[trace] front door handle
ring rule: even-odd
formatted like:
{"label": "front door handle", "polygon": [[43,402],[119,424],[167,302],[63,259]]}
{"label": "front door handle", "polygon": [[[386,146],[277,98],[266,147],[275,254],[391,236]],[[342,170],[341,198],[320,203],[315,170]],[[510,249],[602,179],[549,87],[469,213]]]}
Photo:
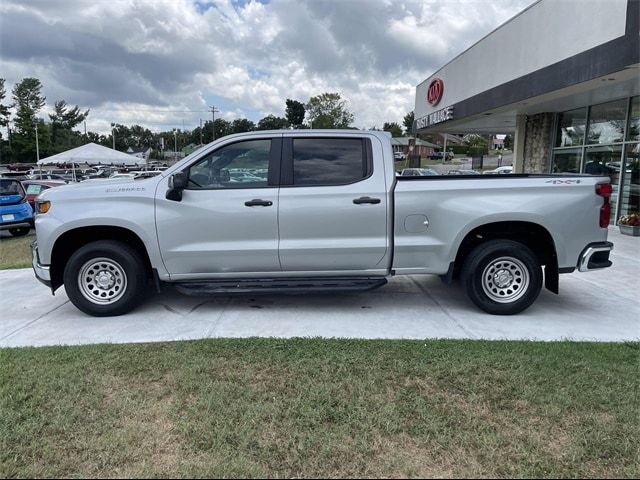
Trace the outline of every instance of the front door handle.
{"label": "front door handle", "polygon": [[353,200],[354,205],[355,204],[378,204],[382,201],[378,198],[367,197],[365,196],[366,197],[361,197]]}
{"label": "front door handle", "polygon": [[244,204],[249,207],[258,206],[265,206],[265,207],[274,205],[272,201],[267,201],[259,199],[252,199],[254,200],[246,201]]}

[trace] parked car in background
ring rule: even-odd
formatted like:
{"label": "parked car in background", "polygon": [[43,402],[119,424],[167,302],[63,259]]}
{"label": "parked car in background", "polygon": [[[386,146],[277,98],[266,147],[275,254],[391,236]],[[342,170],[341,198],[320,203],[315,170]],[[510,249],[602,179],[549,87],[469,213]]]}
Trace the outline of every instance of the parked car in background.
{"label": "parked car in background", "polygon": [[25,190],[20,181],[9,178],[0,178],[0,230],[8,230],[14,236],[22,236],[28,234],[34,223],[32,208],[27,201]]}
{"label": "parked car in background", "polygon": [[111,179],[116,178],[116,179],[120,179],[131,178],[131,179],[135,178],[135,174],[133,173],[119,173],[117,172],[112,174],[107,178]]}
{"label": "parked car in background", "polygon": [[400,176],[436,176],[440,174],[433,169],[427,168],[404,168],[400,174]]}
{"label": "parked car in background", "polygon": [[153,170],[149,171],[143,171],[138,173],[135,177],[136,178],[149,178],[154,177],[161,174],[162,172],[158,170]]}
{"label": "parked car in background", "polygon": [[513,173],[513,167],[511,166],[503,166],[492,170],[488,170],[483,172],[483,174],[509,174]]}
{"label": "parked car in background", "polygon": [[454,156],[455,155],[451,152],[435,152],[428,158],[435,160],[442,159],[446,161],[451,160]]}
{"label": "parked car in background", "polygon": [[30,180],[22,181],[22,184],[26,192],[27,201],[35,212],[35,201],[39,194],[48,189],[54,187],[66,185],[67,183],[63,181]]}
{"label": "parked car in background", "polygon": [[35,173],[28,176],[28,180],[38,180],[49,181],[58,181],[66,183],[70,183],[67,177],[59,174],[45,173]]}
{"label": "parked car in background", "polygon": [[447,175],[479,175],[480,173],[474,170],[464,169],[456,169],[452,170],[448,170]]}
{"label": "parked car in background", "polygon": [[26,172],[22,171],[8,171],[2,173],[2,177],[5,178],[9,178],[14,179],[20,181],[28,179]]}
{"label": "parked car in background", "polygon": [[405,159],[406,157],[404,153],[400,151],[396,151],[395,153],[394,151],[394,160],[397,161],[401,161]]}

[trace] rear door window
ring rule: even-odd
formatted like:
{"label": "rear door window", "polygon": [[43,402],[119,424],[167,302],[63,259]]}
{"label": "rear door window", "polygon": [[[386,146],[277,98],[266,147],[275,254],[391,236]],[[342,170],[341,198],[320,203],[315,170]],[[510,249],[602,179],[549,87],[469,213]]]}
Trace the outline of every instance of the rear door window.
{"label": "rear door window", "polygon": [[34,184],[30,184],[27,188],[26,193],[29,195],[39,195],[43,188],[41,185]]}
{"label": "rear door window", "polygon": [[369,151],[368,140],[360,138],[294,138],[292,147],[293,179],[293,186],[324,186],[345,185],[357,182],[369,176],[370,172]]}

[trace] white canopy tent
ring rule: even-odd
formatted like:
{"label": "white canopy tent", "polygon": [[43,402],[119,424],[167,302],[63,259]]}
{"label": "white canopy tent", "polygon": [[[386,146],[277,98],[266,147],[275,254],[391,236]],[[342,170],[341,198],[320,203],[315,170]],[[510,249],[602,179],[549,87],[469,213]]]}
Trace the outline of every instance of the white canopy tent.
{"label": "white canopy tent", "polygon": [[144,160],[122,152],[93,143],[91,143],[39,160],[36,164],[41,165],[63,164],[67,163],[76,164],[101,165],[127,166],[144,165]]}

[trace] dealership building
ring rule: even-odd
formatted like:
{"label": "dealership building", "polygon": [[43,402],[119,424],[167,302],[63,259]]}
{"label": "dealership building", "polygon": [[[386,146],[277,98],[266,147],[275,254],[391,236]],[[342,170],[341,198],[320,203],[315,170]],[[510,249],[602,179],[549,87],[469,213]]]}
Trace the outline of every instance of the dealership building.
{"label": "dealership building", "polygon": [[486,36],[438,70],[416,87],[415,114],[416,133],[489,134],[513,133],[513,163],[515,173],[588,173],[609,175],[614,186],[612,223],[622,215],[640,210],[640,165],[640,0],[608,0],[574,1],[539,0]]}

